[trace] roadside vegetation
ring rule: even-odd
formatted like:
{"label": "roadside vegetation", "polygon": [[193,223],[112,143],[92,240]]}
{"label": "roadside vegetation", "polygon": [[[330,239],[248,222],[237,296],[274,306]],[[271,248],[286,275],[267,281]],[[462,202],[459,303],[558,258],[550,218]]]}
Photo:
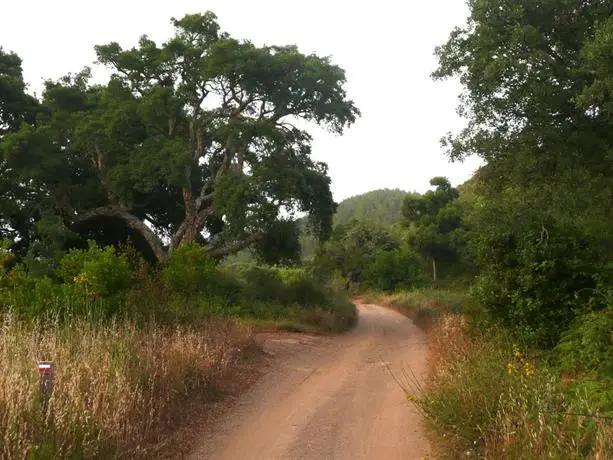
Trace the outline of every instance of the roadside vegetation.
{"label": "roadside vegetation", "polygon": [[[303,269],[244,266],[220,268],[198,244],[186,245],[176,250],[163,267],[153,270],[132,250],[117,252],[113,247],[99,248],[93,242],[87,250],[73,250],[60,259],[58,267],[47,276],[33,276],[26,265],[17,265],[4,274],[0,288],[3,311],[0,315],[0,358],[4,366],[0,380],[0,451],[3,458],[42,458],[80,456],[87,458],[106,458],[118,454],[129,457],[148,457],[172,430],[189,420],[185,416],[215,395],[217,381],[233,368],[253,345],[252,328],[287,329],[320,333],[339,332],[352,326],[356,318],[355,307],[339,289],[317,283]],[[36,362],[52,360],[57,369],[53,394],[46,406],[41,402]]]}

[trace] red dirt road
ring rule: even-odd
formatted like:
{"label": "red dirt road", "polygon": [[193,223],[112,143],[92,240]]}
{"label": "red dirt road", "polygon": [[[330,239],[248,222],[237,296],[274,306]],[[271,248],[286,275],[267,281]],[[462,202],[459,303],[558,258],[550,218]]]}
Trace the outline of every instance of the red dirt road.
{"label": "red dirt road", "polygon": [[389,368],[397,375],[409,368],[420,378],[424,375],[427,349],[424,333],[407,318],[396,312],[374,305],[359,305],[360,322],[352,332],[337,337],[318,337],[293,334],[269,334],[263,341],[263,349],[273,357],[273,364],[259,381],[245,393],[229,411],[211,426],[188,458],[193,459],[239,460],[248,459],[418,459],[428,455],[430,449],[417,412],[406,400],[402,391],[389,373]]}

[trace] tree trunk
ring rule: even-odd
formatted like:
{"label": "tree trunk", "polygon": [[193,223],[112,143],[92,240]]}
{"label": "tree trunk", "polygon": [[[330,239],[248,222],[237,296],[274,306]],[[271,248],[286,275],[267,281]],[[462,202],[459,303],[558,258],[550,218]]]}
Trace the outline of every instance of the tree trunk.
{"label": "tree trunk", "polygon": [[186,228],[182,238],[181,238],[179,246],[195,242],[198,233],[198,229],[195,222],[186,222]]}
{"label": "tree trunk", "polygon": [[437,273],[436,260],[433,256],[432,261],[432,265],[433,281],[436,282],[437,280]]}

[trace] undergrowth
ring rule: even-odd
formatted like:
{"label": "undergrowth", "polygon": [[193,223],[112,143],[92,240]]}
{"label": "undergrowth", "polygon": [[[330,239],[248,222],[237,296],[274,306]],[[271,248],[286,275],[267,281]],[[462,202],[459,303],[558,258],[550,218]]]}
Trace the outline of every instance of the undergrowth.
{"label": "undergrowth", "polygon": [[607,377],[611,362],[610,351],[613,345],[610,326],[612,317],[609,310],[590,314],[577,320],[558,347],[552,351],[539,349],[503,328],[482,320],[484,316],[465,292],[453,290],[423,289],[392,294],[370,293],[364,297],[364,301],[382,304],[406,314],[427,331],[429,344],[429,376],[426,382],[419,382],[408,367],[401,376],[394,376],[404,390],[409,401],[415,404],[432,430],[438,434],[435,444],[441,458],[536,459],[609,459],[613,448],[613,379]]}
{"label": "undergrowth", "polygon": [[563,377],[557,369],[548,367],[538,355],[538,351],[523,348],[510,339],[510,335],[501,329],[491,328],[485,332],[471,330],[463,316],[443,314],[429,330],[430,362],[430,378],[425,387],[420,385],[407,372],[402,381],[408,399],[416,404],[431,427],[439,434],[441,453],[446,458],[530,459],[605,459],[613,450],[613,408],[594,387],[594,382],[578,376],[574,378]]}
{"label": "undergrowth", "polygon": [[[222,268],[197,245],[187,245],[176,250],[164,266],[152,269],[139,259],[111,248],[98,248],[92,243],[88,249],[72,251],[57,263],[44,266],[38,260],[36,269],[26,263],[4,268],[0,281],[0,458],[152,458],[151,446],[158,445],[188,417],[190,408],[198,407],[198,401],[214,393],[214,384],[251,345],[253,327],[314,332],[337,332],[350,328],[358,318],[355,307],[339,289],[327,284],[316,283],[305,270],[247,266]],[[41,405],[36,364],[43,360],[52,360],[57,367],[53,394],[47,405]]]}

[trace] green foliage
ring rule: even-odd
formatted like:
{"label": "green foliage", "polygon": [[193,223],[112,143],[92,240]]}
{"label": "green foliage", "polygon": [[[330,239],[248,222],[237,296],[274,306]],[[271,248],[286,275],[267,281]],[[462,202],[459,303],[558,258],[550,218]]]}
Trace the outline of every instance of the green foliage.
{"label": "green foliage", "polygon": [[210,258],[202,247],[196,244],[188,244],[177,249],[171,254],[162,271],[162,278],[166,286],[171,290],[175,292],[190,295],[201,293],[209,293],[213,292],[216,286],[217,276],[216,264],[214,260]]}
{"label": "green foliage", "polygon": [[271,301],[280,304],[287,304],[286,291],[285,286],[278,273],[273,269],[248,264],[235,267],[234,269],[237,275],[245,284],[243,295],[246,301]]}
{"label": "green foliage", "polygon": [[60,259],[59,264],[52,277],[34,275],[24,264],[18,264],[4,273],[0,281],[0,312],[10,311],[27,321],[52,321],[63,324],[79,317],[95,323],[118,319],[127,319],[141,325],[152,322],[172,325],[183,324],[198,325],[208,321],[213,316],[235,317],[267,327],[318,332],[339,332],[350,328],[356,321],[356,309],[342,291],[330,283],[317,280],[304,269],[247,265],[220,266],[208,256],[205,249],[195,244],[185,245],[175,250],[161,270],[149,271],[146,265],[131,248],[118,255],[113,247],[99,248],[92,242],[88,250],[73,250]]}
{"label": "green foliage", "polygon": [[233,270],[241,281],[245,284],[243,292],[245,304],[252,301],[271,302],[287,306],[298,305],[305,307],[320,307],[325,308],[330,306],[329,300],[331,291],[329,286],[316,281],[304,268],[276,268],[247,264],[243,265],[234,265]]}
{"label": "green foliage", "polygon": [[328,308],[334,305],[332,298],[334,297],[333,290],[328,283],[324,284],[319,282],[304,269],[279,269],[278,273],[288,292],[288,302],[313,307],[318,307]]}
{"label": "green foliage", "polygon": [[[337,225],[330,240],[319,247],[311,264],[311,269],[316,276],[322,279],[330,278],[337,274],[344,278],[347,284],[363,282],[372,264],[376,262],[377,255],[383,252],[397,250],[400,246],[400,241],[390,231],[372,224],[355,221],[345,225]],[[373,277],[384,272],[380,264],[370,276],[368,283],[375,285],[379,282]],[[413,260],[405,257],[404,261],[412,264]],[[407,266],[406,273],[411,273],[411,268]],[[406,280],[408,284],[414,280]]]}
{"label": "green foliage", "polygon": [[433,177],[429,183],[436,188],[427,192],[423,195],[413,194],[406,197],[404,201],[402,210],[404,218],[403,224],[408,227],[408,242],[425,257],[432,261],[432,272],[433,280],[437,281],[438,274],[437,265],[445,264],[447,266],[458,261],[463,250],[462,217],[462,209],[455,203],[459,196],[458,190],[451,185],[447,178],[441,177]]}
{"label": "green foliage", "polygon": [[[357,221],[382,227],[387,227],[397,223],[402,217],[401,209],[403,200],[408,193],[397,189],[384,189],[369,192],[348,198],[339,203],[333,218],[334,226],[345,225]],[[301,232],[299,238],[303,260],[311,260],[314,256],[318,241],[315,235],[310,231],[307,219],[303,218],[297,221]]]}
{"label": "green foliage", "polygon": [[[21,238],[26,246],[34,232],[33,220],[39,215],[39,209],[32,204],[31,196],[39,196],[40,192],[30,184],[20,181],[17,172],[4,161],[0,161],[0,168],[0,232],[0,239],[9,239],[14,243],[17,236]],[[37,100],[25,92],[26,86],[23,76],[21,60],[16,54],[7,52],[0,47],[0,157],[4,160],[2,145],[5,141],[6,136],[19,130],[23,124],[33,123],[38,107]]]}
{"label": "green foliage", "polygon": [[256,259],[260,264],[267,265],[275,265],[290,266],[300,264],[302,250],[300,241],[299,228],[296,222],[291,220],[280,220],[269,230],[264,237],[255,243],[254,248]]}
{"label": "green foliage", "polygon": [[[574,320],[569,330],[563,334],[560,342],[555,351],[561,366],[563,370],[583,373],[601,378],[613,379],[613,308],[610,304],[605,310],[585,314]],[[613,407],[613,391],[611,391],[611,407]]]}
{"label": "green foliage", "polygon": [[[204,242],[211,257],[220,258],[250,246],[277,229],[282,213],[306,212],[315,235],[324,238],[330,234],[334,207],[326,165],[311,159],[311,137],[307,131],[297,128],[294,119],[313,122],[339,134],[356,120],[360,112],[346,95],[344,71],[324,57],[303,54],[294,46],[257,46],[249,41],[239,41],[221,30],[215,15],[209,12],[173,19],[174,37],[159,45],[144,34],[134,48],[124,49],[116,42],[96,47],[98,62],[112,69],[110,81],[93,85],[89,69],[46,83],[41,105],[34,104],[35,116],[30,116],[30,97],[25,95],[19,58],[0,51],[0,126],[11,132],[0,132],[3,174],[0,189],[0,229],[26,249],[44,238],[35,230],[42,210],[61,221],[67,231],[103,244],[117,244],[130,238],[148,257],[162,263],[169,252],[186,243]],[[55,234],[63,250],[65,235]]]}
{"label": "green foliage", "polygon": [[437,356],[435,376],[428,388],[422,392],[408,381],[407,394],[434,428],[445,436],[440,442],[441,448],[452,455],[462,452],[463,456],[469,453],[471,457],[512,459],[537,458],[602,458],[613,445],[613,437],[607,420],[598,418],[608,408],[599,403],[599,396],[593,391],[566,385],[554,372],[530,358],[528,353],[514,345],[503,331],[492,331],[469,338],[458,328],[459,318],[447,317],[433,330],[431,343],[435,344]]}
{"label": "green foliage", "polygon": [[0,287],[0,310],[10,310],[24,318],[35,319],[42,317],[62,320],[74,316],[88,316],[95,320],[106,318],[115,314],[121,309],[123,296],[132,287],[133,279],[126,257],[116,253],[113,247],[99,248],[92,242],[87,250],[72,250],[61,259],[57,268],[50,276],[45,274],[41,275],[31,271],[27,265],[19,264],[12,268],[5,276]]}
{"label": "green foliage", "polygon": [[91,240],[89,248],[85,250],[72,250],[61,259],[59,268],[57,272],[59,277],[66,283],[73,283],[81,285],[92,295],[107,298],[116,296],[129,287],[132,281],[132,274],[125,256],[117,254],[113,247],[100,248]]}
{"label": "green foliage", "polygon": [[367,288],[390,292],[399,289],[410,289],[422,284],[421,265],[421,259],[415,252],[406,248],[389,251],[381,251],[376,254],[374,260],[367,266],[364,283]]}
{"label": "green foliage", "polygon": [[530,229],[524,228],[520,236],[511,232],[484,236],[474,244],[485,259],[478,259],[483,265],[474,292],[490,314],[508,327],[544,346],[555,345],[574,317],[590,308],[590,300],[595,283],[594,277],[599,267],[594,264],[598,254],[590,254],[591,248],[588,240],[584,240],[576,230],[551,227],[547,230],[534,226]]}
{"label": "green foliage", "polygon": [[613,71],[607,51],[610,47],[611,9],[602,2],[554,1],[483,0],[470,3],[470,16],[466,25],[455,30],[444,45],[436,49],[440,64],[434,78],[460,77],[464,87],[460,112],[468,119],[467,128],[444,141],[452,160],[476,154],[487,162],[470,184],[472,199],[465,203],[463,220],[470,230],[462,236],[468,241],[472,260],[480,274],[475,292],[493,318],[547,346],[555,345],[574,318],[601,304],[591,294],[610,259],[613,225],[611,180],[613,139],[607,86]]}
{"label": "green foliage", "polygon": [[349,223],[354,220],[362,222],[375,224],[381,226],[390,226],[398,222],[401,217],[401,210],[403,199],[407,196],[407,192],[396,189],[383,189],[372,191],[345,199],[339,205],[334,218],[335,225],[344,225]]}
{"label": "green foliage", "polygon": [[21,60],[16,54],[4,51],[0,46],[0,138],[7,132],[17,130],[24,121],[32,121],[34,113],[36,109],[36,100],[25,93],[26,86],[23,78],[22,71]]}

